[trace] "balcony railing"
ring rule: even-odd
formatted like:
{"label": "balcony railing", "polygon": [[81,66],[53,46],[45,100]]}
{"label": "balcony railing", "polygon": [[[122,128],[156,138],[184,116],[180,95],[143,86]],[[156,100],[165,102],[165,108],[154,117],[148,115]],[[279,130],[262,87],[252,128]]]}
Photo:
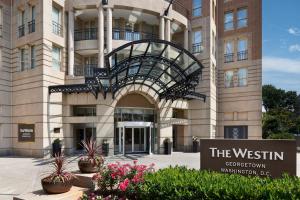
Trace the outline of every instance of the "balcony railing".
{"label": "balcony railing", "polygon": [[22,26],[21,24],[18,28],[18,36],[21,37],[25,35],[25,25],[23,24]]}
{"label": "balcony railing", "polygon": [[158,37],[158,35],[152,33],[142,32],[127,30],[117,28],[113,28],[113,39],[116,40],[123,40],[132,41],[144,39],[157,39]]}
{"label": "balcony railing", "polygon": [[74,68],[74,75],[77,76],[92,77],[93,77],[95,73],[95,69],[97,68],[97,64],[91,64],[89,65],[75,65]]}
{"label": "balcony railing", "polygon": [[74,36],[75,41],[88,40],[97,40],[98,36],[98,32],[97,28],[89,28],[85,29],[75,30],[75,38]]}
{"label": "balcony railing", "polygon": [[203,46],[202,42],[200,43],[196,43],[192,45],[192,52],[195,53],[201,53],[203,50]]}
{"label": "balcony railing", "polygon": [[57,35],[62,36],[62,25],[56,22],[57,21],[52,21],[52,32]]}
{"label": "balcony railing", "polygon": [[247,50],[245,51],[241,51],[237,53],[237,59],[238,61],[247,60],[248,58],[248,51]]}
{"label": "balcony railing", "polygon": [[31,33],[35,32],[35,20],[33,19],[32,21],[28,22],[28,32]]}
{"label": "balcony railing", "polygon": [[224,54],[224,62],[227,63],[234,62],[234,54],[232,53],[226,53],[228,54]]}

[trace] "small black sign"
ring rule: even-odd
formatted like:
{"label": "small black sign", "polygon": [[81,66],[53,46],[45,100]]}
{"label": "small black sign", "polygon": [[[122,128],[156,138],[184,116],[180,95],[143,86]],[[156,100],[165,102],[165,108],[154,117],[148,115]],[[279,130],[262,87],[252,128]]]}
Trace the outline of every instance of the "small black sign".
{"label": "small black sign", "polygon": [[35,140],[35,125],[33,124],[19,124],[18,127],[18,141],[21,142],[34,142]]}

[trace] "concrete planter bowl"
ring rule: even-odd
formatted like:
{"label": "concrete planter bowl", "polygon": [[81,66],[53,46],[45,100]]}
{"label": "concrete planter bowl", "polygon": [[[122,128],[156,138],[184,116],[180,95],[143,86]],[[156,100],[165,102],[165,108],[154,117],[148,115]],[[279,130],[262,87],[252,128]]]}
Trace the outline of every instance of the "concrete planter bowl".
{"label": "concrete planter bowl", "polygon": [[94,163],[93,163],[89,160],[80,159],[78,162],[78,166],[81,173],[95,173],[99,171],[97,165]]}
{"label": "concrete planter bowl", "polygon": [[59,194],[64,193],[69,192],[72,186],[72,181],[61,182],[57,182],[55,183],[50,180],[48,179],[50,178],[45,178],[41,180],[42,187],[45,192],[49,194]]}

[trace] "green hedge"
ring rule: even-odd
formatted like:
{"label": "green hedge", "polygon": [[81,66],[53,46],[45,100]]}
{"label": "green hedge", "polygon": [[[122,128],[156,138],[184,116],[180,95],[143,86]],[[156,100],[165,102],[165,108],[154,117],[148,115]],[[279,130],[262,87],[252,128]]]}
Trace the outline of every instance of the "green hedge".
{"label": "green hedge", "polygon": [[286,176],[281,179],[274,179],[254,177],[246,177],[238,175],[221,174],[219,173],[195,170],[190,170],[183,167],[177,167],[173,168],[168,168],[160,170],[156,173],[152,174],[148,174],[145,178],[145,182],[141,188],[140,195],[140,199],[151,200],[157,199],[172,200],[199,200],[203,199],[208,200],[268,200],[266,199],[275,200],[275,199],[282,200],[287,200],[300,199],[300,180],[295,177],[290,177]]}
{"label": "green hedge", "polygon": [[271,134],[268,138],[269,139],[295,139],[295,136],[293,134],[289,133],[275,133]]}

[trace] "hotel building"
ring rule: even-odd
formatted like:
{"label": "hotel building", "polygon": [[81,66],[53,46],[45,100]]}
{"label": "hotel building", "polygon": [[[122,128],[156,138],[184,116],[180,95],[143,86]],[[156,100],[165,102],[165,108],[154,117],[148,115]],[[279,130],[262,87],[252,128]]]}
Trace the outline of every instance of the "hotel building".
{"label": "hotel building", "polygon": [[213,138],[260,139],[262,134],[261,125],[262,85],[262,31],[261,0],[74,0],[0,0],[0,155],[11,155],[41,157],[50,155],[53,141],[61,138],[64,151],[71,154],[82,151],[80,141],[95,138],[99,144],[109,143],[109,154],[152,153],[159,154],[164,152],[164,141],[168,139],[172,141],[173,151],[191,152],[194,138]]}

